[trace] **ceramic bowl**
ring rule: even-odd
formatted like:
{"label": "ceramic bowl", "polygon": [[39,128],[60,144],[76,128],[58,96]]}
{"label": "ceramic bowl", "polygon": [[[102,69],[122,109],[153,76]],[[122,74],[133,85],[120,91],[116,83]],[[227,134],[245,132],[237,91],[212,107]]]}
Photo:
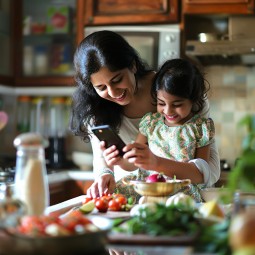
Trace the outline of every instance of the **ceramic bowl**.
{"label": "ceramic bowl", "polygon": [[104,217],[98,216],[89,217],[92,221],[100,230],[86,233],[67,236],[47,237],[30,237],[20,234],[16,234],[9,232],[8,233],[12,238],[13,243],[23,252],[17,254],[35,255],[33,254],[61,255],[78,254],[90,255],[93,254],[104,254],[105,250],[105,246],[107,243],[107,237],[108,233],[112,227],[112,221]]}
{"label": "ceramic bowl", "polygon": [[74,164],[78,166],[81,170],[92,170],[93,168],[93,155],[90,153],[81,152],[77,151],[74,151],[72,154],[72,160]]}

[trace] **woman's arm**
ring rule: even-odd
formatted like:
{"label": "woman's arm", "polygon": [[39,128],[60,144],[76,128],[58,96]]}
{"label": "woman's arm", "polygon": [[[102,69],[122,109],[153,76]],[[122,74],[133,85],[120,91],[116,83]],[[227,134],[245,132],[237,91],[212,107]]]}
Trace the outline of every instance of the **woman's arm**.
{"label": "woman's arm", "polygon": [[210,156],[208,162],[207,162],[204,160],[199,158],[195,159],[189,161],[189,163],[193,163],[203,176],[203,183],[205,183],[207,187],[213,186],[219,179],[221,170],[220,169],[220,160],[218,151],[216,143],[214,142],[210,144]]}

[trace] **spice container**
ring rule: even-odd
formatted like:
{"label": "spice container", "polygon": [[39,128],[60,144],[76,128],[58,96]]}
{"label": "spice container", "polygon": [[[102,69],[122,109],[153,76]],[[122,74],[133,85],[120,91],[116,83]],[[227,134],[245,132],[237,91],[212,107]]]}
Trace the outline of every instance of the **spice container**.
{"label": "spice container", "polygon": [[17,149],[16,166],[16,171],[14,185],[14,197],[22,201],[26,206],[28,215],[42,215],[47,206],[49,206],[49,191],[45,161],[44,148],[48,146],[48,140],[45,140],[40,134],[36,133],[25,133],[16,137],[14,141],[14,145]]}

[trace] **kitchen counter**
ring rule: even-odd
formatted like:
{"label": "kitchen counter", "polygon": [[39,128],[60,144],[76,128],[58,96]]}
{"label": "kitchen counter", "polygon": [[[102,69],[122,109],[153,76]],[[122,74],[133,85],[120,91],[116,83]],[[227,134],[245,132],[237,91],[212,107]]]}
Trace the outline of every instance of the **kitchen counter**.
{"label": "kitchen counter", "polygon": [[55,171],[48,174],[48,180],[49,184],[55,183],[57,182],[61,182],[69,180],[76,180],[83,181],[90,180],[94,180],[94,178],[93,171],[72,170],[71,170],[65,170],[61,171]]}
{"label": "kitchen counter", "polygon": [[[157,255],[171,254],[178,255],[199,255],[199,253],[193,253],[193,247],[188,245],[184,245],[178,244],[180,245],[174,245],[170,243],[169,245],[163,244],[156,245],[144,244],[144,240],[141,245],[137,244],[132,244],[132,242],[122,243],[115,242],[111,244],[111,242],[106,245],[106,251],[105,255],[121,255],[130,254]],[[79,196],[74,198],[55,205],[51,206],[46,209],[46,215],[53,212],[64,213],[76,206],[80,206],[84,197],[85,196]],[[100,213],[95,210],[92,214],[98,215],[112,219],[117,218],[122,218],[129,217],[130,213],[128,212],[119,212],[109,211],[106,213]],[[212,255],[214,254],[204,253],[202,255]]]}

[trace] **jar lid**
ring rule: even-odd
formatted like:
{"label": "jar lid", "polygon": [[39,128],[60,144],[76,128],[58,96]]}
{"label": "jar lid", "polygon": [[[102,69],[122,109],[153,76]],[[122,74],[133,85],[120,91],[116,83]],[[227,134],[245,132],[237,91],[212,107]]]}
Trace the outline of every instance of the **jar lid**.
{"label": "jar lid", "polygon": [[17,147],[23,146],[26,147],[30,146],[41,147],[48,147],[49,143],[48,139],[45,139],[41,134],[37,133],[28,132],[30,133],[25,133],[21,134],[14,139],[14,146]]}

